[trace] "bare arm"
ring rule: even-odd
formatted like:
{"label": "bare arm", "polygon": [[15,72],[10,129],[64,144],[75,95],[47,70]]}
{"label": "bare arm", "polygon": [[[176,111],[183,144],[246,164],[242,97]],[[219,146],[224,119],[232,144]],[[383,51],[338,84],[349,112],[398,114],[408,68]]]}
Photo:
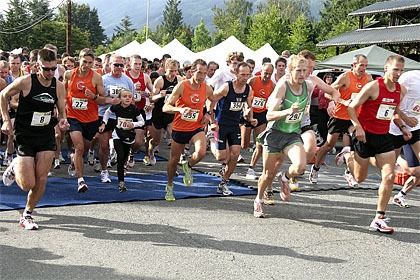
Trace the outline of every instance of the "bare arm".
{"label": "bare arm", "polygon": [[164,91],[160,90],[162,89],[164,85],[164,81],[162,77],[160,77],[156,79],[152,89],[151,94],[149,98],[152,103],[165,96],[166,94],[166,90]]}
{"label": "bare arm", "polygon": [[178,107],[175,106],[176,101],[180,98],[181,98],[184,91],[184,84],[182,83],[178,83],[173,90],[172,94],[169,97],[167,101],[164,105],[162,111],[166,113],[175,114],[176,112],[180,112],[181,114],[188,113],[191,109],[192,108],[186,107],[182,108]]}

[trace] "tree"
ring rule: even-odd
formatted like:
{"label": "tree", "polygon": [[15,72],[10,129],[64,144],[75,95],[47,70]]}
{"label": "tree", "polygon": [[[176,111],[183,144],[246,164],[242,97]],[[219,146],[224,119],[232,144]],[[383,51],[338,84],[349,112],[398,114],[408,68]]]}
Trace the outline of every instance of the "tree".
{"label": "tree", "polygon": [[303,13],[297,17],[295,21],[290,24],[290,33],[289,38],[290,46],[291,50],[298,54],[301,51],[306,49],[311,50],[315,50],[315,43],[311,39],[313,32],[311,24]]}
{"label": "tree", "polygon": [[178,5],[179,5],[181,1],[179,0],[167,0],[163,14],[163,21],[162,25],[163,27],[163,31],[165,35],[165,40],[163,41],[168,41],[168,42],[172,41],[175,37],[178,29],[182,30],[183,26],[183,19],[182,12],[179,10]]}
{"label": "tree", "polygon": [[114,33],[113,35],[117,37],[129,34],[133,34],[136,30],[137,29],[133,28],[133,24],[130,16],[126,15],[121,19],[121,20],[118,26],[114,29]]}
{"label": "tree", "polygon": [[192,40],[192,51],[197,52],[202,51],[212,46],[212,42],[209,30],[206,27],[203,19],[201,19],[200,24],[195,27],[194,36]]}
{"label": "tree", "polygon": [[46,20],[52,20],[54,15],[53,12],[54,11],[49,8],[49,1],[47,0],[29,0],[27,4],[27,8],[29,15],[30,21],[34,21],[38,20],[42,18]]}
{"label": "tree", "polygon": [[192,41],[194,36],[194,32],[193,28],[189,25],[185,25],[181,28],[177,29],[175,36],[183,45],[190,49],[192,48]]}
{"label": "tree", "polygon": [[246,38],[246,33],[245,29],[247,25],[247,18],[252,12],[252,2],[244,0],[228,0],[230,1],[224,1],[225,8],[219,8],[215,6],[212,9],[214,14],[213,18],[213,22],[217,29],[216,33],[218,37],[225,39],[233,35],[237,37],[240,41],[245,42]]}
{"label": "tree", "polygon": [[311,15],[309,7],[309,0],[302,0],[298,1],[294,0],[268,0],[260,4],[257,8],[257,13],[263,12],[267,13],[273,10],[277,11],[277,16],[281,18],[290,22],[294,21],[299,15],[303,13],[306,17],[310,19]]}
{"label": "tree", "polygon": [[[85,47],[91,46],[90,47],[94,48],[104,43],[107,38],[101,25],[99,18],[97,9],[95,7],[91,10],[89,4],[80,4],[72,3],[72,26],[77,27],[81,30],[89,33],[89,40],[90,44]],[[66,24],[67,16],[67,6],[63,5],[59,10],[56,20]]]}
{"label": "tree", "polygon": [[2,49],[10,50],[24,46],[27,46],[28,33],[27,30],[29,30],[31,26],[30,17],[24,1],[20,0],[9,0],[8,7],[5,14],[0,23],[1,28],[0,45]]}

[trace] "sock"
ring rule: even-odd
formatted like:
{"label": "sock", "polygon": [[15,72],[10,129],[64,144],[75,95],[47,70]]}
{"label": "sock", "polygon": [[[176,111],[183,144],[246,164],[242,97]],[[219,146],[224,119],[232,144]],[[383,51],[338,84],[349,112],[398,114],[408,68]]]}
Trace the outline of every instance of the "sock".
{"label": "sock", "polygon": [[406,193],[402,191],[400,191],[401,195],[404,196],[406,195]]}
{"label": "sock", "polygon": [[84,182],[84,178],[83,177],[79,177],[81,178],[78,178],[78,184],[82,182]]}
{"label": "sock", "polygon": [[263,203],[265,201],[263,199],[259,199],[258,196],[255,198],[255,202],[259,203]]}
{"label": "sock", "polygon": [[32,211],[25,209],[23,213],[23,215],[24,217],[29,216],[33,215],[32,214]]}
{"label": "sock", "polygon": [[90,149],[89,148],[89,153],[92,154],[94,153],[94,151]]}
{"label": "sock", "polygon": [[250,164],[249,169],[253,169],[253,168]]}
{"label": "sock", "polygon": [[318,167],[313,166],[313,170],[318,171],[320,170],[320,167],[316,168]]}

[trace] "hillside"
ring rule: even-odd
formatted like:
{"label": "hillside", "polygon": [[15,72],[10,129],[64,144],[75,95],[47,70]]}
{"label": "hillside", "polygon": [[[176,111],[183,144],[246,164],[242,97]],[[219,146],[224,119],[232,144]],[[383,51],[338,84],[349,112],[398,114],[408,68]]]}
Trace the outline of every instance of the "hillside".
{"label": "hillside", "polygon": [[[131,17],[134,27],[138,30],[142,29],[146,24],[147,4],[147,0],[138,1],[128,0],[82,0],[77,3],[85,3],[89,4],[91,8],[96,6],[103,27],[107,36],[111,35],[114,31],[114,28],[119,24],[121,19],[126,15]],[[224,0],[199,1],[195,0],[181,0],[179,7],[183,14],[184,23],[194,26],[198,25],[202,17],[204,22],[209,30],[214,30],[213,22],[212,21],[213,13],[211,9],[214,6],[220,7],[224,5]],[[163,20],[163,12],[165,8],[166,0],[150,0],[150,12],[149,25],[153,28]],[[310,0],[311,5],[311,9],[315,18],[318,18],[318,13],[322,6],[322,0]],[[254,9],[261,2],[265,0],[249,0],[254,3]]]}

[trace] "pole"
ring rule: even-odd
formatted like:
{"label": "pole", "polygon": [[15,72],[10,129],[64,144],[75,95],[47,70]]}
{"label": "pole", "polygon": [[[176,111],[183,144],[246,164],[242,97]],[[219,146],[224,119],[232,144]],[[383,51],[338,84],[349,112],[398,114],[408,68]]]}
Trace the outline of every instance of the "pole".
{"label": "pole", "polygon": [[66,53],[70,54],[71,52],[71,25],[72,21],[71,16],[71,0],[67,0],[67,18],[66,35]]}
{"label": "pole", "polygon": [[146,24],[146,41],[148,38],[149,25],[149,21],[150,5],[150,0],[147,0],[147,9]]}

